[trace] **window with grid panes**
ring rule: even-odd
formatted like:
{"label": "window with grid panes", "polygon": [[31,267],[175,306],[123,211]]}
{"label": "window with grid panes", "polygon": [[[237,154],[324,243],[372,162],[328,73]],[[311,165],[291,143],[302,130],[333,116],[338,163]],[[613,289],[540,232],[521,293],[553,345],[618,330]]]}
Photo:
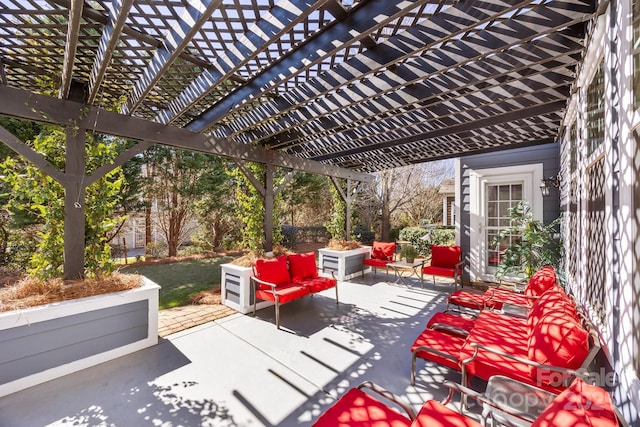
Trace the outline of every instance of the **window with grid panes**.
{"label": "window with grid panes", "polygon": [[577,168],[578,147],[576,126],[575,121],[571,126],[568,133],[569,137],[570,162],[569,166],[570,168],[570,172],[574,172]]}
{"label": "window with grid panes", "polygon": [[604,139],[605,124],[604,115],[604,63],[602,60],[587,90],[587,142],[588,156],[600,146]]}
{"label": "window with grid panes", "polygon": [[640,0],[634,0],[633,3],[633,85],[634,107],[636,109],[640,108]]}

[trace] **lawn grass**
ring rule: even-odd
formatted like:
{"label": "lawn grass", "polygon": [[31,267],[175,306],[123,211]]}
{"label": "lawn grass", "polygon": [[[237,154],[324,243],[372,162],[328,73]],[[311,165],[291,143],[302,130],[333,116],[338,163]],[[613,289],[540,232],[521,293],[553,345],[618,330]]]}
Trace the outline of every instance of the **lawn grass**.
{"label": "lawn grass", "polygon": [[221,269],[220,265],[231,261],[232,257],[218,257],[210,258],[142,266],[135,266],[124,268],[122,272],[141,274],[161,286],[159,293],[159,308],[163,309],[185,305],[189,304],[189,296],[208,289],[221,282]]}

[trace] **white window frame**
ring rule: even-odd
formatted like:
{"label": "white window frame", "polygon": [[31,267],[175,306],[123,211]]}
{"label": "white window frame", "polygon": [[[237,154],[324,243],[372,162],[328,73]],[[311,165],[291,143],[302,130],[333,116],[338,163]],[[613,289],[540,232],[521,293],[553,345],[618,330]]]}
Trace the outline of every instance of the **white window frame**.
{"label": "white window frame", "polygon": [[484,269],[486,262],[486,243],[483,235],[486,222],[486,190],[487,184],[511,183],[518,181],[523,181],[523,200],[528,201],[533,215],[536,220],[543,221],[543,198],[539,186],[543,176],[543,163],[531,164],[493,168],[470,170],[470,217],[469,221],[470,233],[470,251],[469,255],[470,277],[472,281],[495,281],[494,275],[486,273]]}

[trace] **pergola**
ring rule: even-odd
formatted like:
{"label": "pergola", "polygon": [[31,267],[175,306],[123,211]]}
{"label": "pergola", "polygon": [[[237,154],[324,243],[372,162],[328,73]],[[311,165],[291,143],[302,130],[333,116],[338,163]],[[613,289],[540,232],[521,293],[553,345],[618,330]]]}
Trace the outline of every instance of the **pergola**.
{"label": "pergola", "polygon": [[[265,210],[273,200],[273,167],[300,170],[355,181],[371,181],[369,172],[445,158],[557,141],[566,105],[582,55],[586,25],[596,12],[594,2],[582,0],[493,1],[301,0],[0,0],[0,115],[86,129],[140,141],[109,164],[85,177],[84,132],[67,132],[66,170],[57,170],[38,153],[1,127],[0,140],[60,182],[67,193],[65,232],[65,277],[75,277],[83,271],[84,210],[73,203],[90,183],[153,144],[163,144],[267,165],[266,177],[250,178],[265,197]],[[39,94],[39,76],[57,76],[60,90],[56,98]],[[119,113],[104,109],[125,98]]]}

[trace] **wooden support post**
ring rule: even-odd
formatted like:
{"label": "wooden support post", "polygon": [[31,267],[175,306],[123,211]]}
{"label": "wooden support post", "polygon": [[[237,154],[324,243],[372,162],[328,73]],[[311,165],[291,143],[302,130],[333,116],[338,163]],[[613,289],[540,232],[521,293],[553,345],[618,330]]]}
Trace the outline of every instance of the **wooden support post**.
{"label": "wooden support post", "polygon": [[84,177],[86,164],[85,157],[85,143],[86,133],[84,129],[68,127],[66,131],[66,147],[65,174],[69,180],[64,183],[65,199],[64,244],[64,266],[63,279],[67,280],[74,279],[80,279],[84,277],[85,223],[85,188]]}
{"label": "wooden support post", "polygon": [[267,162],[264,183],[265,183],[264,190],[265,188],[264,197],[264,233],[265,237],[264,248],[265,252],[269,252],[273,250],[273,236],[274,224],[273,220],[275,191],[274,190],[273,164]]}
{"label": "wooden support post", "polygon": [[356,195],[357,191],[357,183],[354,187],[354,181],[347,178],[346,185],[346,192],[343,188],[337,177],[331,177],[331,181],[341,197],[345,204],[345,239],[348,240],[351,238],[351,227],[352,205]]}
{"label": "wooden support post", "polygon": [[352,208],[351,203],[352,199],[350,195],[351,185],[351,181],[347,179],[347,187],[345,205],[345,230],[346,240],[351,240],[351,224]]}

